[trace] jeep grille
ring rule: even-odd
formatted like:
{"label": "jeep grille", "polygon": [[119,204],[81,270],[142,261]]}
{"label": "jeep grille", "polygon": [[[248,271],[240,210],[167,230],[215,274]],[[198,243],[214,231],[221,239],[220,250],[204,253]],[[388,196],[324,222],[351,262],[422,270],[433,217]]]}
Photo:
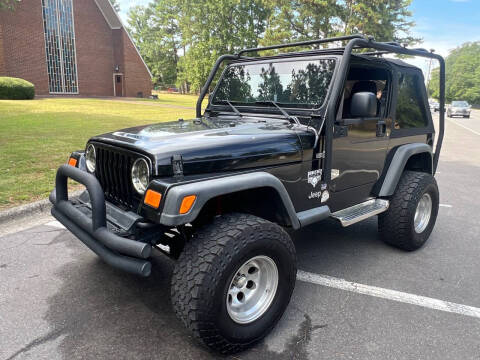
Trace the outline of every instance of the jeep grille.
{"label": "jeep grille", "polygon": [[95,174],[101,185],[104,191],[106,200],[121,205],[132,207],[136,206],[140,200],[140,196],[134,191],[131,181],[131,168],[138,155],[117,149],[96,144],[95,145],[97,153],[96,162],[96,169]]}

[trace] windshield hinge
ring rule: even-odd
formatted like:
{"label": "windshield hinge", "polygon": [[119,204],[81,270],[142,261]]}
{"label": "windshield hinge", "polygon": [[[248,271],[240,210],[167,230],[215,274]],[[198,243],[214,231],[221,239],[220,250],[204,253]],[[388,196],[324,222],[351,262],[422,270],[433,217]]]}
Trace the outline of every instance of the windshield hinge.
{"label": "windshield hinge", "polygon": [[183,160],[181,155],[177,154],[175,154],[174,156],[173,154],[171,161],[172,165],[173,175],[176,177],[183,177]]}

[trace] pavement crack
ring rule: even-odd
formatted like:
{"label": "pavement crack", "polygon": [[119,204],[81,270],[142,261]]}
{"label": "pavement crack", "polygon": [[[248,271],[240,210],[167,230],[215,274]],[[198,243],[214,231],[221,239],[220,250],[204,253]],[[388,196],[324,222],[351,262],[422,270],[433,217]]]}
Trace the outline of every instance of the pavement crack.
{"label": "pavement crack", "polygon": [[66,328],[63,328],[56,330],[46,334],[46,335],[37,338],[32,341],[20,349],[12,355],[5,360],[11,360],[21,354],[29,351],[34,348],[56,339],[62,335],[66,330]]}

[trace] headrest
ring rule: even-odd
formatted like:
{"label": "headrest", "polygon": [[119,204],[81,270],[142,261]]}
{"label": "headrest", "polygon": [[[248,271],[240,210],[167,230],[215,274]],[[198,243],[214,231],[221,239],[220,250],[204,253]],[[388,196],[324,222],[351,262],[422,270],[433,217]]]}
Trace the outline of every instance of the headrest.
{"label": "headrest", "polygon": [[376,94],[377,92],[377,86],[375,82],[373,81],[362,80],[357,82],[353,85],[351,93],[354,94],[360,92],[370,92]]}

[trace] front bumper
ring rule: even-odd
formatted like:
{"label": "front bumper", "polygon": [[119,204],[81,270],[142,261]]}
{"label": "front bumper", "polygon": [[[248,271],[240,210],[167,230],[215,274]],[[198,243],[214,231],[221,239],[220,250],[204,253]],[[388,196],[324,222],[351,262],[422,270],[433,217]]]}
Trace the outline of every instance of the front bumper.
{"label": "front bumper", "polygon": [[470,111],[466,110],[451,110],[450,113],[450,115],[455,116],[466,116],[470,115]]}
{"label": "front bumper", "polygon": [[[77,168],[67,165],[63,165],[57,170],[56,181],[56,187],[49,196],[53,206],[51,212],[53,216],[102,259],[111,266],[141,276],[149,276],[151,272],[151,263],[146,260],[150,257],[152,248],[150,244],[130,239],[117,235],[107,227],[107,208],[102,188],[96,177]],[[81,211],[80,207],[69,201],[67,183],[68,177],[86,186],[90,198],[91,208],[91,217]]]}

